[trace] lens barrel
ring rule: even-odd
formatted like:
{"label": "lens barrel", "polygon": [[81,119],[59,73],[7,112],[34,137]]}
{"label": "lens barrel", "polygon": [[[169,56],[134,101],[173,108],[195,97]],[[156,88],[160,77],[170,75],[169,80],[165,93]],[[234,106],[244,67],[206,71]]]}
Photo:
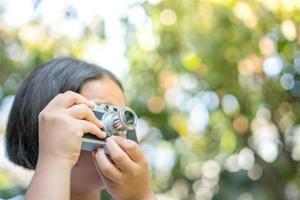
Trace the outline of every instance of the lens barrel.
{"label": "lens barrel", "polygon": [[119,116],[121,124],[122,124],[124,129],[127,130],[133,130],[135,127],[137,123],[137,114],[136,116],[135,112],[128,108],[122,108],[119,113]]}

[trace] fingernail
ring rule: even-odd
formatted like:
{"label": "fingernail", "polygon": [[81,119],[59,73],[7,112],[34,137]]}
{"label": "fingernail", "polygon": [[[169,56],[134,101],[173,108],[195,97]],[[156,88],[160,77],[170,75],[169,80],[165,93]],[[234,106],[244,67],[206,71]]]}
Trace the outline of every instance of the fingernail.
{"label": "fingernail", "polygon": [[106,132],[102,131],[101,131],[103,136],[106,137]]}

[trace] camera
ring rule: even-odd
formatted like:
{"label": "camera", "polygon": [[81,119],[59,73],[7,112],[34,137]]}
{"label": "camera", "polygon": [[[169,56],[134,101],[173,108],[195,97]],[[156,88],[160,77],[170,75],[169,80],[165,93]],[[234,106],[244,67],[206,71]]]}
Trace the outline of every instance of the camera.
{"label": "camera", "polygon": [[102,122],[104,126],[101,130],[106,132],[106,139],[101,139],[89,133],[88,133],[83,136],[82,145],[81,150],[92,151],[104,145],[107,138],[113,135],[123,136],[126,137],[130,133],[135,135],[135,129],[137,122],[137,116],[135,112],[131,109],[127,107],[116,107],[111,105],[105,104],[97,104],[97,106],[92,110],[96,117]]}

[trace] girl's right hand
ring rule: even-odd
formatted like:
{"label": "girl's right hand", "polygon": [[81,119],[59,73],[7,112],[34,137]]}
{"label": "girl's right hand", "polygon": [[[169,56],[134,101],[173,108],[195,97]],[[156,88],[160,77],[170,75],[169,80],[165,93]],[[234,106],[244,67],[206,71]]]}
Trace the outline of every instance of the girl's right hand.
{"label": "girl's right hand", "polygon": [[104,138],[107,134],[99,129],[103,127],[100,121],[96,118],[91,109],[95,107],[95,103],[86,99],[86,98],[75,92],[68,91],[62,94],[58,94],[39,114],[39,155],[38,162],[46,161],[48,163],[57,164],[61,163],[71,169],[77,162],[80,154],[82,140],[82,136],[86,133],[90,133],[95,135],[100,138]]}

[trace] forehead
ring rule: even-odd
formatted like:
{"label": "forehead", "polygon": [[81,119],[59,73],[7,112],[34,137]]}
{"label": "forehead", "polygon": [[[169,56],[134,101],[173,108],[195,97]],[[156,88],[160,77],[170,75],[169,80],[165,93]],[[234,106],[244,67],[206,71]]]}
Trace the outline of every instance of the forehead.
{"label": "forehead", "polygon": [[126,104],[124,94],[122,90],[120,88],[114,81],[107,77],[102,77],[104,78],[89,81],[84,84],[81,89],[80,94],[87,98],[87,99],[95,101],[97,103],[105,103],[116,106],[125,106]]}

